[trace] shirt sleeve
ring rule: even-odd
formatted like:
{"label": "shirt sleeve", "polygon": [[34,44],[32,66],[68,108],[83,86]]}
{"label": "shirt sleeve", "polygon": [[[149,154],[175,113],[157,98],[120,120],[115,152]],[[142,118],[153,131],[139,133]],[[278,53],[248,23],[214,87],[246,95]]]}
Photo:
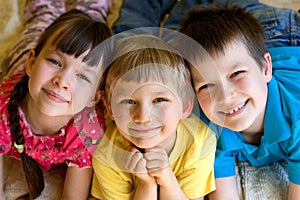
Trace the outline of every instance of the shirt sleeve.
{"label": "shirt sleeve", "polygon": [[134,191],[132,185],[134,184],[130,178],[128,172],[127,174],[118,170],[112,168],[112,167],[108,166],[95,157],[93,157],[93,166],[94,172],[92,188],[92,195],[100,199],[116,199],[129,200],[133,199],[133,197]]}
{"label": "shirt sleeve", "polygon": [[234,176],[235,174],[235,159],[236,159],[232,149],[233,149],[238,145],[238,141],[234,136],[231,131],[226,129],[222,129],[222,131],[219,135],[219,136],[217,144],[215,161],[214,165],[215,175],[216,178],[220,178]]}
{"label": "shirt sleeve", "polygon": [[11,92],[12,91],[14,86],[19,79],[24,75],[22,74],[18,74],[11,77],[1,82],[0,83],[0,134],[0,154],[5,154],[9,153],[12,147],[12,138],[10,128],[10,124],[8,116],[7,104],[8,104]]}
{"label": "shirt sleeve", "polygon": [[300,185],[300,120],[298,120],[298,122],[294,126],[293,131],[292,138],[289,143],[287,143],[288,152],[289,156],[288,163],[288,168],[289,180],[295,184]]}
{"label": "shirt sleeve", "polygon": [[96,107],[94,108],[87,108],[78,114],[74,117],[74,121],[69,125],[68,130],[67,136],[64,149],[68,149],[67,153],[69,158],[67,162],[68,166],[88,167],[92,166],[91,161],[92,163],[92,155],[96,148],[103,135],[105,127],[103,115],[101,108]]}
{"label": "shirt sleeve", "polygon": [[216,153],[215,163],[214,166],[215,174],[215,178],[220,178],[234,176],[235,174],[235,157],[229,152],[222,151],[221,149],[217,148]]}
{"label": "shirt sleeve", "polygon": [[197,198],[202,197],[216,189],[215,188],[214,167],[213,168],[214,163],[216,144],[216,138],[213,132],[204,122],[200,121],[198,117],[191,116],[182,123],[180,125],[178,130],[177,128],[177,137],[175,146],[170,156],[170,161],[172,165],[172,168],[179,184],[182,190],[189,199],[193,199]]}

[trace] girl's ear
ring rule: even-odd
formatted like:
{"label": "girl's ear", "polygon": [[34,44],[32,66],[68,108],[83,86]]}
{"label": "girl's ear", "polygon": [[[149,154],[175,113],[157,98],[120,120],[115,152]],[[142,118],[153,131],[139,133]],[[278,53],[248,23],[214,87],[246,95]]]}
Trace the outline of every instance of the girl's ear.
{"label": "girl's ear", "polygon": [[29,52],[29,55],[28,60],[26,66],[26,74],[30,77],[32,72],[32,68],[36,59],[35,52],[32,48]]}
{"label": "girl's ear", "polygon": [[189,117],[189,116],[191,113],[193,109],[194,102],[194,98],[189,98],[187,102],[184,102],[183,108],[182,119],[184,119],[188,117]]}
{"label": "girl's ear", "polygon": [[272,61],[270,53],[268,52],[267,54],[266,52],[264,56],[265,62],[263,70],[263,76],[264,76],[267,83],[272,79]]}

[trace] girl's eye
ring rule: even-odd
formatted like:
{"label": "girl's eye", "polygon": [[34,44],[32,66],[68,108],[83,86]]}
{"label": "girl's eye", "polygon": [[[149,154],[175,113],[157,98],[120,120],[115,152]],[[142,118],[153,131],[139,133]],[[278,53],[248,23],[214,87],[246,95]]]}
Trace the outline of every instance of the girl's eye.
{"label": "girl's eye", "polygon": [[91,83],[89,79],[87,78],[88,77],[83,74],[77,74],[77,78],[78,76],[79,78],[88,82]]}
{"label": "girl's eye", "polygon": [[124,99],[126,100],[122,100],[121,103],[124,104],[136,104],[136,102],[134,100],[130,99]]}
{"label": "girl's eye", "polygon": [[47,60],[51,63],[57,66],[61,66],[59,62],[58,61],[54,59],[48,58]]}
{"label": "girl's eye", "polygon": [[163,102],[167,102],[168,100],[164,98],[155,98],[153,102],[156,103]]}

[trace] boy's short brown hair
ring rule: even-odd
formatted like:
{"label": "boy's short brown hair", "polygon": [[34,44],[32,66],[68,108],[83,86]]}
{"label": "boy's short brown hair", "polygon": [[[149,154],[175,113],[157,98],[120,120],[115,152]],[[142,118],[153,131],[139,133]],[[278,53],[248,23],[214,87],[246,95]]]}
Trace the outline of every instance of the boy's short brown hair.
{"label": "boy's short brown hair", "polygon": [[264,58],[264,54],[268,52],[264,39],[264,34],[263,29],[259,22],[255,17],[248,13],[243,9],[235,6],[229,7],[218,5],[213,5],[207,6],[201,5],[197,5],[187,12],[184,19],[181,21],[179,31],[195,40],[211,55],[216,55],[225,54],[224,50],[229,43],[236,42],[240,42],[242,43],[259,66],[263,66]]}

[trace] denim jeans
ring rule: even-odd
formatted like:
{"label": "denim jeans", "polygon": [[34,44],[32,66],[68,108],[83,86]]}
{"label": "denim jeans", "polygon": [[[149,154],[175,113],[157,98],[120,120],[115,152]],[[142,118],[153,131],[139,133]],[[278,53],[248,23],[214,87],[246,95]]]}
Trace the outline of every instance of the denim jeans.
{"label": "denim jeans", "polygon": [[158,27],[177,30],[178,26],[186,11],[195,5],[199,4],[220,3],[226,4],[230,6],[235,5],[245,8],[247,12],[252,13],[260,22],[264,29],[265,35],[265,41],[268,47],[291,46],[300,46],[300,13],[294,10],[283,8],[278,8],[259,3],[259,0],[183,0],[179,1],[175,0],[123,0],[123,4],[122,4],[119,17],[114,24],[112,28],[113,28],[114,33],[119,33],[130,29],[144,27]]}
{"label": "denim jeans", "polygon": [[257,0],[228,0],[228,5],[236,5],[245,8],[247,12],[249,12],[255,16],[260,22],[264,29],[265,37],[265,41],[268,47],[293,46],[300,46],[300,13],[295,10],[290,9],[286,8],[278,8],[259,3]]}

